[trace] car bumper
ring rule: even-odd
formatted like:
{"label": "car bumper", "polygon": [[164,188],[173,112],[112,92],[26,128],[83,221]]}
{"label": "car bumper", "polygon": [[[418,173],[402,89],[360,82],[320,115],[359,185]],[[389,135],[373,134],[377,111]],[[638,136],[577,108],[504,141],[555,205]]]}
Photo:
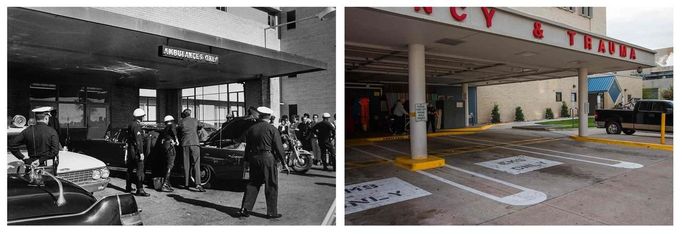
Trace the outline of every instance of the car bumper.
{"label": "car bumper", "polygon": [[596,126],[599,128],[604,128],[605,126],[605,121],[595,121]]}
{"label": "car bumper", "polygon": [[92,193],[95,192],[101,191],[105,189],[110,181],[109,177],[106,179],[102,179],[80,183],[76,184],[78,185],[87,191]]}

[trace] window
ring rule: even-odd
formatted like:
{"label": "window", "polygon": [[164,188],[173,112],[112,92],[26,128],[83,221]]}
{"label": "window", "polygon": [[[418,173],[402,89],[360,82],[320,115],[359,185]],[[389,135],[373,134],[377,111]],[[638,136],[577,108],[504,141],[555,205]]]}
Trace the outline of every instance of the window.
{"label": "window", "polygon": [[651,109],[651,102],[640,102],[638,110],[641,111],[650,111]]}
{"label": "window", "polygon": [[592,7],[580,7],[580,11],[579,13],[580,15],[588,18],[592,18],[593,14],[593,10]]}
{"label": "window", "polygon": [[156,90],[150,89],[140,89],[139,92],[140,93],[139,98],[139,103],[140,101],[139,108],[140,108],[144,110],[146,114],[143,119],[143,122],[156,122],[157,120],[157,116],[156,110],[157,106],[156,101]]}
{"label": "window", "polygon": [[561,9],[571,12],[575,12],[575,7],[558,7]]}
{"label": "window", "polygon": [[97,87],[91,87],[68,85],[61,85],[38,83],[31,83],[29,87],[29,97],[31,109],[40,106],[51,106],[55,108],[55,118],[59,121],[60,128],[64,129],[73,128],[100,128],[108,126],[108,112],[109,92],[107,88]]}
{"label": "window", "polygon": [[571,94],[571,102],[577,102],[577,93],[573,92]]}
{"label": "window", "polygon": [[560,92],[556,92],[555,95],[556,102],[561,102],[562,100],[562,93]]}
{"label": "window", "polygon": [[277,25],[277,21],[278,17],[276,15],[272,15],[268,14],[268,16],[267,21],[269,26],[273,26]]}
{"label": "window", "polygon": [[190,109],[195,117],[201,122],[213,125],[219,128],[225,120],[228,114],[236,117],[245,115],[244,101],[245,100],[243,83],[232,83],[219,85],[188,88],[182,90],[182,99],[181,103],[183,109]]}
{"label": "window", "polygon": [[216,7],[216,9],[224,12],[227,12],[227,7]]}
{"label": "window", "polygon": [[46,84],[34,83],[30,85],[30,100],[31,102],[38,101],[44,101],[55,102],[57,99],[57,89],[56,85],[52,84]]}
{"label": "window", "polygon": [[[287,23],[291,22],[296,21],[296,14],[295,9],[294,11],[290,11],[286,12],[286,15]],[[287,30],[294,29],[296,28],[296,23],[289,23],[291,24],[287,24]]]}
{"label": "window", "polygon": [[658,93],[659,95],[659,89],[657,88],[644,88],[642,91],[642,98],[647,99],[657,99],[659,98]]}

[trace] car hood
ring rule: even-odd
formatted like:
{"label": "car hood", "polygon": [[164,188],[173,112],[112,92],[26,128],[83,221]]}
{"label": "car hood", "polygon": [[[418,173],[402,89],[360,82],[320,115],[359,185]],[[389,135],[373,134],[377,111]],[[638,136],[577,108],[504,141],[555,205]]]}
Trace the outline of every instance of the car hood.
{"label": "car hood", "polygon": [[8,213],[8,220],[13,220],[37,217],[77,213],[87,209],[91,205],[95,203],[96,199],[91,194],[80,187],[65,180],[60,179],[63,186],[63,193],[66,200],[66,204],[62,206],[55,205],[55,200],[59,190],[57,185],[51,177],[44,176],[45,184],[41,186],[30,185],[26,180],[17,175],[8,175],[7,182],[7,202],[8,210],[13,211]]}
{"label": "car hood", "polygon": [[[100,168],[106,166],[104,162],[95,158],[86,155],[68,151],[60,151],[59,156],[60,162],[56,173],[65,173],[73,171],[78,171],[96,168]],[[8,152],[7,163],[7,169],[8,173],[12,173],[16,172],[18,166],[23,165],[23,161],[19,160],[15,156]],[[21,150],[22,154],[27,155],[27,151]]]}
{"label": "car hood", "polygon": [[256,123],[256,119],[248,117],[238,117],[233,119],[223,126],[219,130],[214,132],[210,134],[206,142],[212,142],[217,141],[223,139],[233,139],[240,138],[249,127]]}

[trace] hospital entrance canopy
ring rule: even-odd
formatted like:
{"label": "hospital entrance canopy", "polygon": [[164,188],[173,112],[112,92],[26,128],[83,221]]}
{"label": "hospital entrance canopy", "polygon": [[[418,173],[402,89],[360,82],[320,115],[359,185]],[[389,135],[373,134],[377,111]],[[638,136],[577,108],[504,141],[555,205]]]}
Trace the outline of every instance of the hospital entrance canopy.
{"label": "hospital entrance canopy", "polygon": [[11,75],[21,78],[27,72],[34,76],[36,71],[42,72],[41,77],[68,77],[74,74],[85,74],[93,79],[112,77],[119,82],[127,82],[142,88],[168,88],[172,89],[239,82],[255,79],[284,76],[323,70],[327,68],[326,63],[296,55],[163,24],[113,13],[93,8],[73,7],[56,7],[54,8],[8,8],[8,69]]}
{"label": "hospital entrance canopy", "polygon": [[406,83],[408,74],[407,44],[424,44],[426,49],[426,83],[432,85],[458,85],[466,83],[472,86],[478,86],[561,78],[577,76],[577,68],[586,68],[590,74],[655,67],[654,58],[655,51],[615,39],[585,31],[563,24],[551,21],[508,8],[468,7],[389,7],[385,8],[346,8],[345,57],[346,81],[361,83]]}

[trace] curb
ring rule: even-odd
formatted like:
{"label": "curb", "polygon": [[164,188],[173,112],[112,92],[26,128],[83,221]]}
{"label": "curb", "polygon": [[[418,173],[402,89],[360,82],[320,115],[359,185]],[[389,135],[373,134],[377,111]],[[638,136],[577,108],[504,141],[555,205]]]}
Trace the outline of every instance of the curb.
{"label": "curb", "polygon": [[589,137],[583,137],[574,135],[569,137],[580,142],[590,142],[606,144],[622,145],[630,147],[643,148],[661,150],[669,151],[673,151],[673,145],[668,145],[653,143],[646,143],[630,141],[617,140],[601,138]]}
{"label": "curb", "polygon": [[[478,132],[486,130],[494,126],[495,124],[484,125],[484,126],[468,128],[450,129],[442,129],[438,132],[434,133],[427,133],[427,137],[437,137],[455,135],[461,135],[474,134]],[[352,146],[365,145],[370,144],[376,142],[393,141],[398,140],[408,140],[410,135],[399,135],[397,136],[375,137],[367,138],[347,139],[345,143],[348,146]]]}

